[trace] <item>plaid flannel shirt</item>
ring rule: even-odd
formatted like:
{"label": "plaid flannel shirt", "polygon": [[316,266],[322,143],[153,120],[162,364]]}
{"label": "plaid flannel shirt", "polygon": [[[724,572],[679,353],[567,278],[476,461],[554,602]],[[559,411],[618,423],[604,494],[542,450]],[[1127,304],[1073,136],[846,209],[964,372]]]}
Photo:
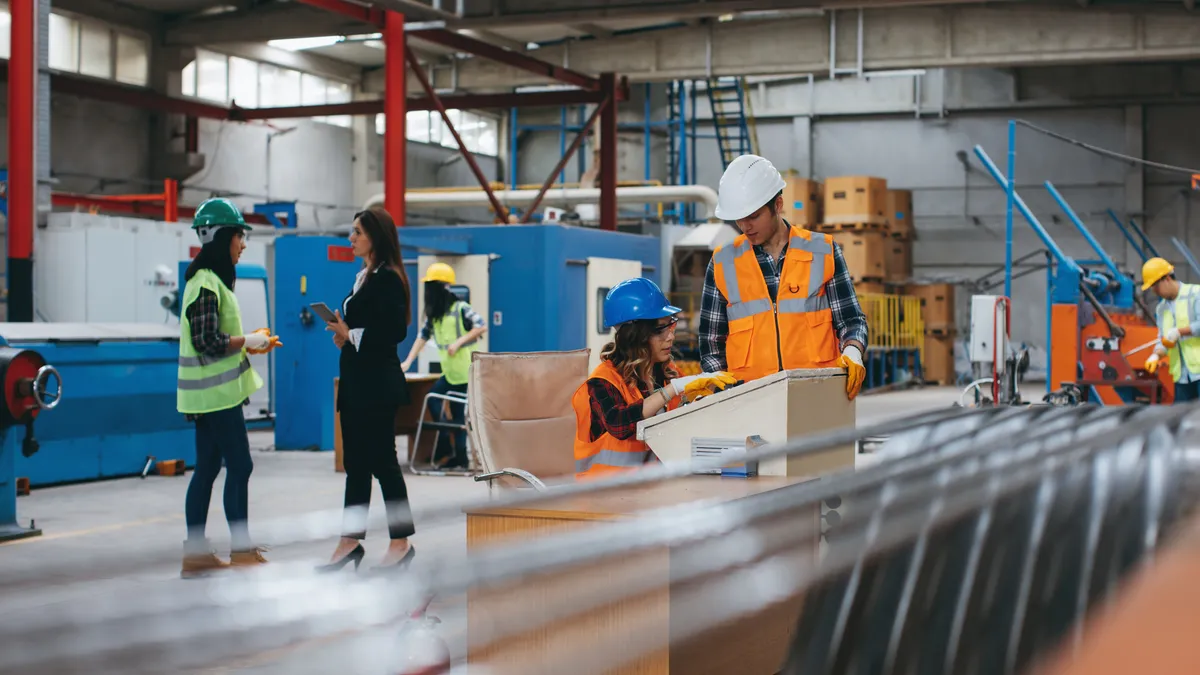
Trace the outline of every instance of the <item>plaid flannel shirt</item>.
{"label": "plaid flannel shirt", "polygon": [[[865,352],[868,341],[868,324],[857,298],[840,246],[834,243],[834,275],[824,288],[830,304],[834,327],[842,350],[849,342],[857,342]],[[699,326],[699,337],[702,367],[705,372],[717,372],[727,370],[725,346],[728,333],[727,302],[715,284],[714,263],[710,260],[706,273],[703,290]],[[753,247],[772,301],[776,301],[779,279],[788,248],[786,242],[776,261],[760,246]]]}
{"label": "plaid flannel shirt", "polygon": [[221,332],[219,326],[220,321],[218,299],[215,293],[206,289],[202,289],[197,298],[186,310],[186,314],[191,326],[191,338],[194,349],[200,354],[207,356],[220,357],[227,354],[230,341],[230,336]]}
{"label": "plaid flannel shirt", "polygon": [[[589,440],[594,441],[606,432],[619,440],[628,440],[635,437],[637,425],[643,418],[643,402],[645,397],[650,395],[652,391],[641,391],[643,398],[633,403],[626,403],[622,394],[614,385],[600,378],[589,378],[587,382],[591,415],[591,424],[589,432]],[[656,367],[655,380],[655,389],[665,385],[666,379]]]}

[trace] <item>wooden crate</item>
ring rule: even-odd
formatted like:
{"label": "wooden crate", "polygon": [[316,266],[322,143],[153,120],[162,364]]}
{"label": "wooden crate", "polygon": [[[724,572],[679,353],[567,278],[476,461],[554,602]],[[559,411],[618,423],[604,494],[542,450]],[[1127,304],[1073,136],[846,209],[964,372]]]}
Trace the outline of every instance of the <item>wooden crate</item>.
{"label": "wooden crate", "polygon": [[912,250],[910,240],[898,239],[893,237],[886,240],[885,247],[885,278],[889,283],[900,284],[906,283],[912,277]]}
{"label": "wooden crate", "polygon": [[915,234],[912,218],[912,201],[911,190],[889,190],[887,192],[887,211],[891,236],[895,238],[908,240],[914,238]]}
{"label": "wooden crate", "polygon": [[789,176],[785,178],[786,184],[783,190],[783,216],[790,224],[811,230],[821,223],[822,187],[821,183],[810,179]]}
{"label": "wooden crate", "polygon": [[927,382],[933,382],[943,385],[950,385],[955,383],[957,379],[955,369],[954,348],[956,335],[942,336],[926,335],[924,341],[924,351],[922,361],[923,379]]}
{"label": "wooden crate", "polygon": [[829,177],[824,184],[823,210],[822,223],[828,226],[841,225],[861,226],[863,228],[874,225],[886,228],[889,221],[887,210],[887,181],[882,178],[863,176]]}
{"label": "wooden crate", "polygon": [[922,307],[922,316],[926,332],[947,334],[955,329],[955,287],[951,284],[911,284],[905,287],[905,293],[920,298]]}
{"label": "wooden crate", "polygon": [[839,232],[834,235],[835,242],[841,246],[850,276],[854,281],[873,281],[882,282],[886,276],[885,259],[885,234],[877,232]]}

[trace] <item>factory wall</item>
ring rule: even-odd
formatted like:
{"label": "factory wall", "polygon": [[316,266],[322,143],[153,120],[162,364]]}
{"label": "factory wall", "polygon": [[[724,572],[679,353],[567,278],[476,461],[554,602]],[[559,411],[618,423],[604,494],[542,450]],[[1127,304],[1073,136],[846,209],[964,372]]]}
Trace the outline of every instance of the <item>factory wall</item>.
{"label": "factory wall", "polygon": [[[1003,264],[1005,197],[971,151],[979,143],[1002,169],[1006,160],[1007,121],[1015,117],[1075,139],[1118,152],[1185,167],[1200,165],[1200,137],[1193,131],[1200,114],[1200,68],[1194,66],[1132,65],[1098,67],[939,71],[862,80],[851,77],[809,83],[807,77],[781,81],[751,81],[760,152],[781,168],[816,177],[861,174],[883,176],[895,188],[912,189],[918,238],[914,250],[915,276],[928,280],[974,280]],[[1106,216],[1106,209],[1138,215],[1162,254],[1182,265],[1169,237],[1183,236],[1200,251],[1200,194],[1189,190],[1187,176],[1140,169],[1022,128],[1018,133],[1017,184],[1027,203],[1068,254],[1085,259],[1096,258],[1042,186],[1050,179],[1120,265],[1136,270],[1141,262]],[[1014,339],[1038,346],[1045,345],[1044,273],[1035,273],[1015,281]],[[557,132],[541,132],[523,137],[520,176],[535,170],[543,179],[557,156]],[[723,170],[715,140],[697,140],[697,182],[716,188]],[[642,135],[623,134],[619,153],[623,178],[641,178]],[[1043,247],[1018,214],[1015,229],[1014,258]],[[622,104],[622,120],[641,120],[641,102]],[[960,324],[965,328],[968,290],[959,293]],[[655,100],[652,120],[666,117],[665,100]],[[698,118],[708,119],[707,97],[700,91]],[[711,127],[701,124],[700,133],[711,134]],[[657,165],[665,168],[665,152]]]}

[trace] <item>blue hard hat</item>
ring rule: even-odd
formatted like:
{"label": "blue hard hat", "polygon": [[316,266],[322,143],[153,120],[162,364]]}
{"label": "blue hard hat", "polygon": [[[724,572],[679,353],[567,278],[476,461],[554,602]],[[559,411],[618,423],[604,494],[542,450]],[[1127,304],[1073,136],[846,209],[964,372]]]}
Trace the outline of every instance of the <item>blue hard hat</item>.
{"label": "blue hard hat", "polygon": [[609,290],[605,298],[603,310],[605,327],[610,328],[633,320],[653,320],[671,316],[682,311],[680,308],[670,305],[659,287],[651,280],[643,277],[639,277],[620,282]]}

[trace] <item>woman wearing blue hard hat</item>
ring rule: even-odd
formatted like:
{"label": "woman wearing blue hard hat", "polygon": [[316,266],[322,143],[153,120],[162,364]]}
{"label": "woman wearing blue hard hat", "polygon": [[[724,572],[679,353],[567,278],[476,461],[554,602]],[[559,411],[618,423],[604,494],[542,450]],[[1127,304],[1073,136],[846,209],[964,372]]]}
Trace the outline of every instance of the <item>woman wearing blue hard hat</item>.
{"label": "woman wearing blue hard hat", "polygon": [[577,430],[574,446],[577,480],[635,469],[655,459],[645,443],[635,439],[637,423],[666,409],[677,407],[684,392],[720,389],[736,381],[726,373],[710,373],[681,377],[670,360],[679,308],[671,305],[655,282],[645,278],[633,278],[617,284],[606,295],[603,308],[605,327],[617,327],[614,341],[603,348],[599,365],[573,395],[572,404],[576,414]]}

